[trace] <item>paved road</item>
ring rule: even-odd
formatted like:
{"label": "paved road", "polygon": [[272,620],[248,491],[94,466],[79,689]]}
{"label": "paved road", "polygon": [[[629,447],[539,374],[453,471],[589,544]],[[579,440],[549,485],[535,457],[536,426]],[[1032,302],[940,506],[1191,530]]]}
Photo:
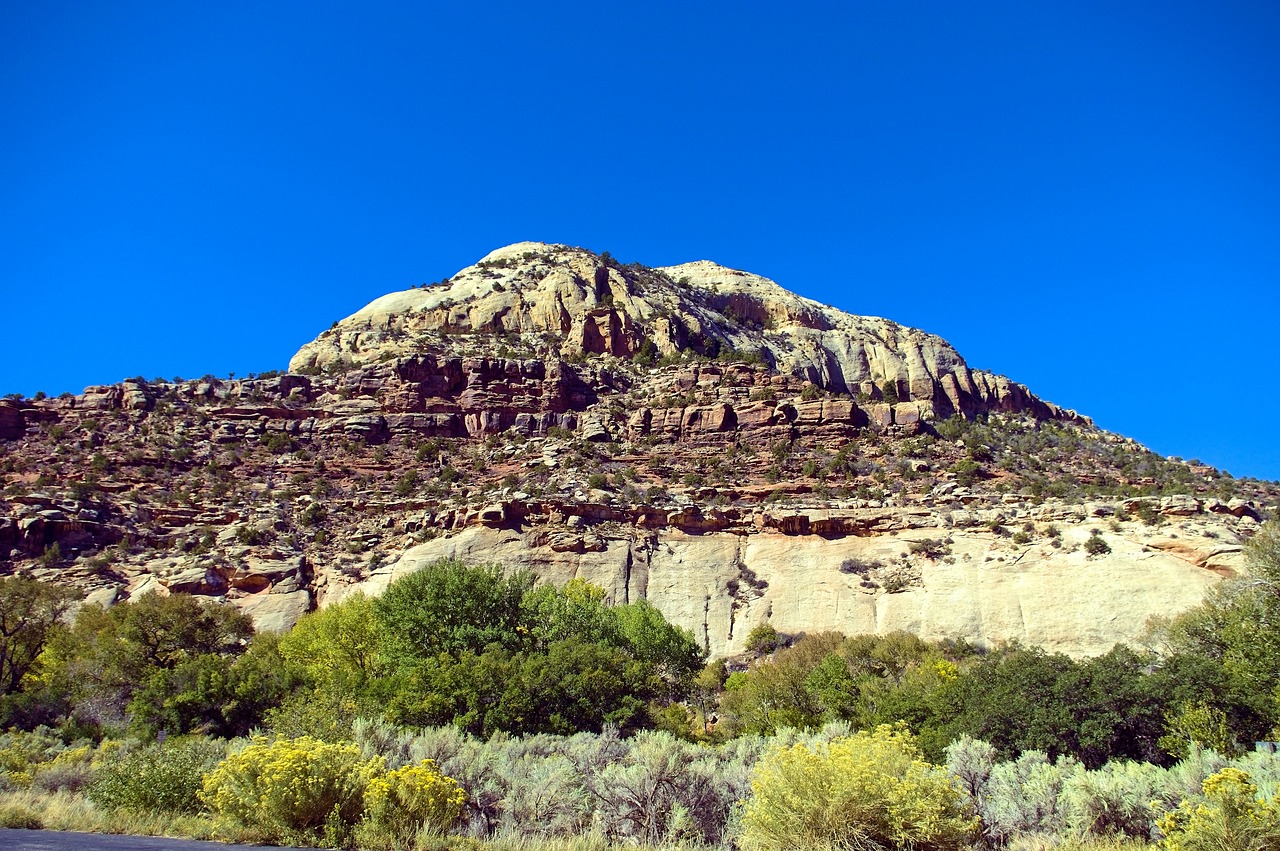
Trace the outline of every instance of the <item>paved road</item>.
{"label": "paved road", "polygon": [[260,846],[227,845],[219,843],[154,837],[144,837],[30,830],[0,829],[0,849],[7,851],[253,851],[281,851]]}

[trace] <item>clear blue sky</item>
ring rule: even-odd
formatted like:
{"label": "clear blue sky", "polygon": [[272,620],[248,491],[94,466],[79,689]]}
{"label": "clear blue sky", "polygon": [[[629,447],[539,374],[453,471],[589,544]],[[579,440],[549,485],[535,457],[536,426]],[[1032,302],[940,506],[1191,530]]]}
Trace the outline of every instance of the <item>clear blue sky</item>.
{"label": "clear blue sky", "polygon": [[498,246],[525,239],[571,243],[653,266],[706,258],[769,276],[790,289],[856,313],[884,316],[946,336],[974,367],[998,371],[1164,454],[1198,457],[1241,475],[1280,479],[1280,383],[1273,372],[1280,274],[1280,4],[1265,2],[604,3],[0,2],[0,393],[66,392],[135,375],[192,376],[282,368],[299,345],[380,294],[449,275]]}

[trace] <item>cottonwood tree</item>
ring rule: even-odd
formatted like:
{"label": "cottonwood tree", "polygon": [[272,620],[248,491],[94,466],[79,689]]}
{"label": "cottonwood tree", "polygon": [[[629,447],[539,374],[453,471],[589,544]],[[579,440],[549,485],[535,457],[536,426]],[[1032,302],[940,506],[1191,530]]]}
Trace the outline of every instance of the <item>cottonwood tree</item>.
{"label": "cottonwood tree", "polygon": [[81,594],[74,590],[24,577],[0,578],[0,695],[9,695],[19,690],[24,677],[32,670],[50,638],[60,627],[61,620]]}
{"label": "cottonwood tree", "polygon": [[210,729],[218,726],[223,707],[231,705],[237,685],[231,659],[244,652],[253,633],[252,620],[230,604],[206,602],[185,594],[166,596],[148,594],[106,609],[92,604],[79,609],[70,628],[54,637],[42,658],[48,687],[66,703],[74,717],[91,724],[117,726],[136,720],[146,729]]}

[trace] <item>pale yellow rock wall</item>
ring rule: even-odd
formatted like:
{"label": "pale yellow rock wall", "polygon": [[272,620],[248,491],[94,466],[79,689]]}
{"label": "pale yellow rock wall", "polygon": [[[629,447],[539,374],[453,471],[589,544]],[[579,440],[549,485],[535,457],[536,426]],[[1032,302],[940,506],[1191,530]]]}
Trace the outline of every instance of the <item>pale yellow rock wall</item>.
{"label": "pale yellow rock wall", "polygon": [[[445,556],[530,569],[543,580],[559,584],[578,577],[603,587],[614,602],[649,599],[673,622],[692,631],[714,657],[740,652],[749,629],[766,620],[786,634],[834,630],[849,634],[907,631],[928,639],[963,639],[986,646],[1015,641],[1077,656],[1102,654],[1118,642],[1138,642],[1150,616],[1174,614],[1197,605],[1219,576],[1180,557],[1111,535],[1111,554],[1089,558],[1081,548],[1064,552],[1087,539],[1084,525],[1064,528],[1061,549],[1044,542],[1018,548],[985,531],[952,531],[951,558],[937,562],[910,555],[906,561],[919,575],[918,584],[896,594],[860,586],[860,576],[840,571],[841,563],[850,558],[900,563],[912,540],[948,534],[943,530],[915,530],[894,535],[829,539],[818,536],[770,533],[690,535],[666,529],[649,538],[608,540],[604,551],[576,553],[531,546],[519,531],[476,527],[414,547],[357,587],[369,594],[379,594],[391,580]],[[742,578],[751,575],[766,584],[754,589]],[[326,602],[341,598],[345,591],[334,589]]]}

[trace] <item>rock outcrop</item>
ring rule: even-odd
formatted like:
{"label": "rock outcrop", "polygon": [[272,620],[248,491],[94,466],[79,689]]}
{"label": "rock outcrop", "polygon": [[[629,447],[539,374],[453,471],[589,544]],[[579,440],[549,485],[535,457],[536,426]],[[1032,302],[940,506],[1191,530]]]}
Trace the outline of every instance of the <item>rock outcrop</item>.
{"label": "rock outcrop", "polygon": [[440,284],[382,296],[303,347],[290,362],[291,372],[331,369],[344,364],[367,365],[443,344],[451,335],[482,333],[506,336],[512,346],[533,345],[564,358],[600,353],[629,360],[646,354],[669,355],[690,351],[713,357],[727,350],[749,352],[777,371],[802,378],[825,390],[888,402],[917,401],[940,417],[992,410],[1048,416],[1070,416],[1004,377],[970,369],[958,353],[942,338],[877,317],[854,316],[788,292],[771,280],[704,261],[656,269],[622,265],[582,249],[529,242],[501,248]]}
{"label": "rock outcrop", "polygon": [[[834,537],[766,531],[750,535],[721,532],[690,534],[668,526],[646,536],[601,540],[596,546],[554,547],[513,530],[473,526],[458,534],[414,547],[356,588],[378,594],[389,581],[445,556],[528,568],[552,583],[580,577],[606,589],[613,601],[649,599],[672,621],[691,630],[715,657],[742,652],[750,628],[767,621],[782,632],[794,634],[830,630],[853,634],[883,634],[901,629],[929,639],[961,639],[986,647],[1012,641],[1076,655],[1100,655],[1119,641],[1136,643],[1153,614],[1185,610],[1199,602],[1219,576],[1196,565],[1200,553],[1163,552],[1116,535],[1110,555],[1093,559],[1076,547],[1066,552],[1043,541],[1023,547],[1003,547],[994,536],[981,530],[949,531],[946,560],[910,555],[911,545],[939,530],[925,529],[881,535]],[[1072,528],[1066,532],[1068,543],[1081,543],[1089,536],[1085,528]]]}
{"label": "rock outcrop", "polygon": [[[1218,539],[1213,517],[1201,513],[1187,538],[1145,538],[1142,523],[1124,524],[1106,535],[1111,552],[1092,557],[1082,549],[1098,518],[1059,504],[1011,510],[942,513],[924,508],[739,513],[687,510],[661,516],[637,511],[625,516],[602,507],[579,514],[580,524],[551,517],[564,507],[526,514],[497,507],[490,523],[483,514],[461,519],[457,532],[411,548],[362,582],[334,592],[337,600],[354,590],[377,596],[393,580],[443,557],[529,569],[545,580],[560,584],[577,577],[604,588],[613,602],[649,599],[674,622],[691,630],[714,656],[740,653],[751,628],[766,621],[787,634],[834,630],[850,634],[883,634],[901,629],[931,639],[965,640],[986,648],[1012,640],[1074,655],[1103,654],[1117,642],[1139,642],[1151,616],[1186,610],[1200,601],[1208,587],[1242,567],[1241,547]],[[990,529],[999,518],[1038,530],[1024,542]]]}
{"label": "rock outcrop", "polygon": [[19,438],[25,433],[26,421],[22,408],[14,402],[7,400],[0,400],[0,440],[15,440]]}

